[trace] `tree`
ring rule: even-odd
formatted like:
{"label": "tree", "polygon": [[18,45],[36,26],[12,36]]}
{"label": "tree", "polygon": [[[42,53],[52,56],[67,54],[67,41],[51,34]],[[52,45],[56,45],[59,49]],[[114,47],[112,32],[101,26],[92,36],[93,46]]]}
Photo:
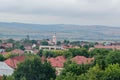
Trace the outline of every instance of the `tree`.
{"label": "tree", "polygon": [[64,54],[65,58],[71,58],[72,57],[72,53],[70,51],[66,50],[65,49],[63,56]]}
{"label": "tree", "polygon": [[33,44],[37,44],[37,41],[35,40],[31,40],[32,45]]}
{"label": "tree", "polygon": [[111,50],[103,49],[95,49],[91,51],[90,52],[90,57],[95,57],[93,56],[101,55],[105,56],[108,55]]}
{"label": "tree", "polygon": [[72,48],[68,50],[72,53],[72,57],[74,57],[78,55],[88,57],[89,55],[87,49],[83,48]]}
{"label": "tree", "polygon": [[75,46],[80,46],[81,48],[80,41],[73,41],[69,43],[72,45]]}
{"label": "tree", "polygon": [[99,55],[95,56],[94,65],[98,64],[101,69],[104,70],[107,65],[105,60],[106,56],[104,55],[105,56],[101,55],[97,54]]}
{"label": "tree", "polygon": [[45,61],[43,64],[38,57],[34,57],[29,59],[28,59],[18,65],[18,68],[14,71],[13,75],[15,79],[16,80],[22,80],[20,79],[27,80],[48,80],[53,79],[54,80],[56,77],[55,73],[55,69],[53,69],[51,65]]}
{"label": "tree", "polygon": [[19,48],[22,50],[25,50],[25,48],[22,44]]}
{"label": "tree", "polygon": [[7,42],[9,43],[13,43],[16,42],[12,39],[7,39]]}
{"label": "tree", "polygon": [[65,44],[69,44],[71,42],[68,40],[64,40],[63,43]]}
{"label": "tree", "polygon": [[0,45],[2,42],[2,40],[0,40]]}
{"label": "tree", "polygon": [[57,45],[61,45],[61,42],[59,41],[57,41]]}
{"label": "tree", "polygon": [[65,75],[65,77],[68,72],[69,72],[76,75],[80,75],[86,72],[87,72],[87,70],[93,65],[91,64],[78,64],[69,60],[64,64],[64,68],[61,74],[61,75]]}
{"label": "tree", "polygon": [[103,80],[120,80],[120,64],[112,64],[114,65],[111,64],[109,65],[108,66],[105,70]]}
{"label": "tree", "polygon": [[15,49],[13,48],[8,48],[4,51],[9,52],[13,50]]}
{"label": "tree", "polygon": [[[15,80],[13,76],[7,76],[3,75],[2,80]],[[1,79],[0,78],[0,80],[1,80]]]}
{"label": "tree", "polygon": [[38,54],[41,58],[43,55],[43,50],[41,50],[43,49],[39,50]]}
{"label": "tree", "polygon": [[103,70],[100,69],[99,65],[95,65],[94,67],[90,68],[87,72],[87,73],[80,75],[79,80],[104,80],[102,79],[103,77]]}
{"label": "tree", "polygon": [[113,63],[111,64],[118,63],[120,64],[120,51],[116,50],[117,51],[111,51],[106,58],[106,63],[108,64],[110,64]]}
{"label": "tree", "polygon": [[26,37],[27,40],[30,40],[30,36],[28,34]]}
{"label": "tree", "polygon": [[3,55],[1,53],[0,55],[0,61],[4,61],[5,59]]}
{"label": "tree", "polygon": [[69,59],[64,65],[64,68],[59,76],[57,76],[56,80],[83,80],[79,78],[81,77],[78,77],[82,74],[86,73],[88,69],[93,65],[91,64],[82,64],[80,65],[70,61]]}
{"label": "tree", "polygon": [[95,58],[94,62],[95,66],[97,63],[100,67],[100,68],[104,70],[106,66],[107,65],[105,60],[107,55],[109,54],[111,50],[103,49],[95,49],[93,50],[89,53],[90,58],[91,57],[94,57]]}
{"label": "tree", "polygon": [[48,42],[47,41],[43,41],[42,40],[41,45],[48,45]]}
{"label": "tree", "polygon": [[60,75],[62,76],[57,76],[56,80],[81,80],[78,78],[80,77],[72,73],[69,72],[65,75],[67,76]]}

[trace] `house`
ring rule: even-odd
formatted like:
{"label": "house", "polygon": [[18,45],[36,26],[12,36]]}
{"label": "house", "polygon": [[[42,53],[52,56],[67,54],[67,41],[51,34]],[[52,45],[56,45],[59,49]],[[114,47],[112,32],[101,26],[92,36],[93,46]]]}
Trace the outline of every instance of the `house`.
{"label": "house", "polygon": [[74,47],[71,45],[63,45],[63,47],[62,45],[63,49],[69,49]]}
{"label": "house", "polygon": [[13,54],[17,54],[21,55],[24,54],[24,51],[20,49],[15,49],[10,52]]}
{"label": "house", "polygon": [[48,60],[50,62],[52,66],[56,68],[56,67],[59,68],[63,68],[64,64],[64,63],[66,60],[64,56],[59,56],[55,58],[47,58],[47,62]]}
{"label": "house", "polygon": [[83,56],[77,56],[71,59],[72,61],[77,63],[78,64],[88,64],[94,61],[94,58],[87,58]]}
{"label": "house", "polygon": [[50,62],[53,67],[55,67],[56,71],[56,73],[58,76],[63,68],[64,64],[66,60],[64,56],[59,56],[55,58],[48,58],[47,61]]}
{"label": "house", "polygon": [[31,44],[24,44],[25,51],[26,50],[32,50],[32,46],[34,45]]}
{"label": "house", "polygon": [[4,62],[0,62],[0,76],[3,77],[1,76],[6,75],[7,76],[12,75],[12,74],[14,70],[10,67]]}
{"label": "house", "polygon": [[114,49],[120,50],[120,46],[116,45],[110,45],[106,46],[100,45],[95,45],[94,48],[98,48],[109,49],[116,50]]}
{"label": "house", "polygon": [[11,43],[2,43],[0,46],[0,47],[7,48],[12,48],[13,46],[13,44]]}
{"label": "house", "polygon": [[0,55],[1,53],[4,57],[5,56],[9,53],[7,52],[0,52]]}
{"label": "house", "polygon": [[10,58],[4,61],[7,65],[14,69],[16,69],[18,64],[21,62],[22,62],[26,59],[25,58],[24,56],[19,56],[11,58]]}

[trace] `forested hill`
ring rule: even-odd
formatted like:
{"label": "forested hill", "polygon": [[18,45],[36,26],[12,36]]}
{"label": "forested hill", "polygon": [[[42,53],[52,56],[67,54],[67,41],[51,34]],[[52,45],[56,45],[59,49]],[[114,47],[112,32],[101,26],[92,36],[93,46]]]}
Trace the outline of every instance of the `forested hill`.
{"label": "forested hill", "polygon": [[111,27],[107,26],[93,25],[80,25],[64,24],[50,24],[46,25],[38,24],[34,24],[18,23],[12,23],[0,22],[0,38],[9,38],[22,39],[26,37],[26,35],[30,35],[31,39],[42,39],[51,38],[54,33],[58,34],[57,35],[57,38],[63,40],[63,39],[78,40],[120,40],[120,27]]}

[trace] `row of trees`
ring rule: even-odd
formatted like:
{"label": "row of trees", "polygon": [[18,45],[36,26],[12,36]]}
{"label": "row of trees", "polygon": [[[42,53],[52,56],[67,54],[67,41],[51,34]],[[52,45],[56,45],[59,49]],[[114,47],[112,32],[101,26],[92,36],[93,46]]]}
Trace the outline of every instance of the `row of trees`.
{"label": "row of trees", "polygon": [[38,54],[40,56],[44,55],[46,57],[51,57],[64,56],[67,58],[75,57],[75,56],[79,55],[87,57],[89,57],[89,53],[87,49],[85,48],[72,48],[68,50],[50,50],[52,51],[47,50],[43,51],[44,50],[40,50]]}

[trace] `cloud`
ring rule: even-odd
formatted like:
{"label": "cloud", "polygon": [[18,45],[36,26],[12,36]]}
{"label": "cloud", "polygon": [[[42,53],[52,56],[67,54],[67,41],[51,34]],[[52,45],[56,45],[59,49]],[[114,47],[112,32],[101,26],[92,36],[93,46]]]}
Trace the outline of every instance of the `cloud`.
{"label": "cloud", "polygon": [[[118,0],[0,0],[0,11],[1,15],[0,16],[3,16],[3,18],[1,19],[0,20],[7,20],[7,19],[16,20],[24,22],[24,21],[29,22],[29,21],[34,23],[35,22],[40,23],[38,22],[40,21],[44,23],[46,22],[47,23],[51,22],[52,23],[72,23],[79,24],[81,21],[84,24],[97,24],[114,25],[118,24],[120,25],[116,20],[119,20],[120,8],[120,1]],[[4,18],[5,14],[6,15],[14,16],[14,17],[12,17]],[[23,20],[23,17],[26,17],[26,19],[24,18],[26,20]],[[28,20],[32,18],[34,19],[30,20]],[[53,20],[49,21],[51,17],[51,19]],[[115,20],[110,20],[110,19],[114,19]],[[16,17],[16,19],[14,18],[15,17]],[[4,13],[4,17],[3,15]],[[38,19],[39,21],[37,21]],[[106,22],[103,22],[104,21]]]}

